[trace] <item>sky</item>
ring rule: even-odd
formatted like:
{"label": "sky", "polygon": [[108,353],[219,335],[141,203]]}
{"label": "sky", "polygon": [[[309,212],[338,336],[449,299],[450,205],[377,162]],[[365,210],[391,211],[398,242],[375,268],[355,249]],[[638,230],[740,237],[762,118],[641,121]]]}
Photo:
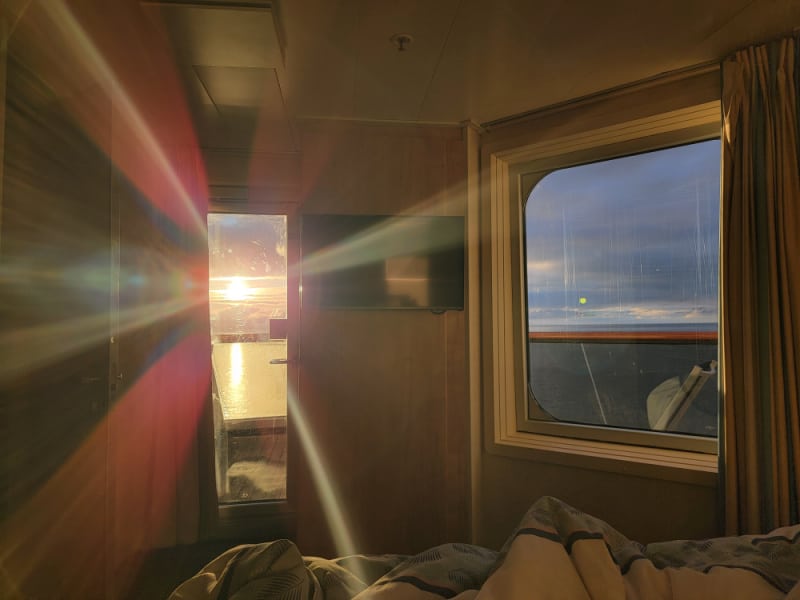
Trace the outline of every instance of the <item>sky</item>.
{"label": "sky", "polygon": [[216,271],[215,275],[227,277],[234,276],[256,277],[271,276],[286,276],[286,246],[287,242],[286,218],[280,215],[239,214],[210,213],[208,219],[211,269]]}
{"label": "sky", "polygon": [[533,189],[525,206],[529,330],[548,331],[566,327],[572,329],[602,329],[634,325],[657,329],[697,327],[704,330],[716,328],[717,314],[719,238],[719,139],[558,170],[546,175]]}
{"label": "sky", "polygon": [[287,306],[287,238],[286,218],[281,215],[231,214],[208,214],[211,334],[266,333],[268,320],[272,318],[286,318]]}

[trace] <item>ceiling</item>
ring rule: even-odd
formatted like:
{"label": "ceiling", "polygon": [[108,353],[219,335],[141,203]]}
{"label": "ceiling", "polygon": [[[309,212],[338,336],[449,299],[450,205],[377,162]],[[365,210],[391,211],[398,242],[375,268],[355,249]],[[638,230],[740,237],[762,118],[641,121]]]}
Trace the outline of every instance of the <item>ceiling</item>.
{"label": "ceiling", "polygon": [[[334,119],[453,124],[468,120],[481,125],[662,74],[720,60],[736,49],[796,31],[800,26],[800,0],[671,0],[665,3],[628,0],[112,0],[134,6],[166,28],[202,145],[207,148],[244,148],[257,152],[277,153],[298,151],[294,125],[301,119]],[[33,3],[53,0],[0,0],[20,12]],[[413,39],[400,51],[391,37],[405,33]]]}
{"label": "ceiling", "polygon": [[[292,124],[296,119],[321,118],[434,123],[456,123],[467,120],[482,124],[672,71],[718,60],[738,48],[793,32],[800,24],[800,0],[672,0],[666,3],[636,0],[337,0],[142,0],[141,5],[166,22],[206,145],[236,144],[236,131],[252,131],[255,122],[270,135],[261,135],[261,151],[293,150]],[[400,32],[414,39],[401,52],[390,38]]]}

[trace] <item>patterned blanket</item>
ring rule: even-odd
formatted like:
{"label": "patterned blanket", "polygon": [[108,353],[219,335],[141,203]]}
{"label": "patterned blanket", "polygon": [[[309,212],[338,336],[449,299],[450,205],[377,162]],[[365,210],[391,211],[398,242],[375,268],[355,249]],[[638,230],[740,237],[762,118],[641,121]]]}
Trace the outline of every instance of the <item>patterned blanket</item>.
{"label": "patterned blanket", "polygon": [[302,556],[292,542],[285,540],[236,547],[225,552],[176,589],[169,600],[245,600],[264,599],[287,600],[437,600],[450,597],[458,600],[577,599],[607,600],[779,599],[800,600],[800,525],[779,529],[766,535],[655,543],[645,546],[630,540],[601,520],[581,512],[556,499],[547,497],[535,502],[499,552],[466,544],[444,544],[417,555],[350,556],[331,560]]}

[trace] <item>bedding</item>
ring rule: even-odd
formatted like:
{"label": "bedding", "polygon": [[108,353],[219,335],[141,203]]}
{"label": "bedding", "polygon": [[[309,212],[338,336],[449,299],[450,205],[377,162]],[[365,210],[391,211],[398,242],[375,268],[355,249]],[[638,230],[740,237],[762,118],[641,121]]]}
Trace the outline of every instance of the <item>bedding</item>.
{"label": "bedding", "polygon": [[514,600],[526,598],[703,600],[726,599],[800,599],[800,525],[778,529],[766,535],[721,538],[699,541],[680,540],[642,545],[629,539],[603,521],[549,496],[534,503],[499,551],[461,543],[444,544],[413,556],[390,555],[372,556],[359,555],[332,559],[304,556],[290,540],[238,546],[223,553],[174,591],[168,600],[249,600],[254,599],[303,600],[436,600],[449,597],[458,600]]}

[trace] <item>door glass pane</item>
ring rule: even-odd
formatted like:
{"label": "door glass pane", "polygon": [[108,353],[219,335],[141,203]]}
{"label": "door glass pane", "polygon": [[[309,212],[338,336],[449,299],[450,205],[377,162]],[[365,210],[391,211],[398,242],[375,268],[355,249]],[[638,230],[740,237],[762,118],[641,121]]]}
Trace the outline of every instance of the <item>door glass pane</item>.
{"label": "door glass pane", "polygon": [[287,342],[286,338],[287,300],[287,224],[285,215],[208,214],[210,277],[210,318],[212,343],[213,393],[217,488],[220,503],[230,503],[282,499],[286,497]]}

